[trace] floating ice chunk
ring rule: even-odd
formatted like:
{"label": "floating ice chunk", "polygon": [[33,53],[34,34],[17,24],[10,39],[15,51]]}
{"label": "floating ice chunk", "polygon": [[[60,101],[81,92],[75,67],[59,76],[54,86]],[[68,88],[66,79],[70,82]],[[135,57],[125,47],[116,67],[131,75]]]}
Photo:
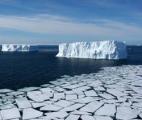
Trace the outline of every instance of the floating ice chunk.
{"label": "floating ice chunk", "polygon": [[72,105],[74,102],[63,100],[61,100],[57,102],[54,104],[62,107],[66,107]]}
{"label": "floating ice chunk", "polygon": [[96,119],[92,116],[86,115],[82,115],[81,118],[83,120],[94,120]]}
{"label": "floating ice chunk", "polygon": [[141,113],[139,115],[142,119],[142,113]]}
{"label": "floating ice chunk", "polygon": [[106,93],[102,93],[104,94],[99,94],[99,95],[108,100],[110,99],[114,99],[115,97],[110,94]]}
{"label": "floating ice chunk", "polygon": [[66,111],[70,111],[68,112],[76,110],[82,107],[83,105],[84,107],[84,104],[80,104],[76,103],[76,104],[70,106],[63,109],[61,110]]}
{"label": "floating ice chunk", "polygon": [[95,120],[113,120],[111,117],[105,116],[94,116]]}
{"label": "floating ice chunk", "polygon": [[87,86],[83,86],[81,87],[80,87],[73,89],[73,92],[77,94],[85,94],[83,92],[88,90],[89,89],[91,88]]}
{"label": "floating ice chunk", "polygon": [[29,108],[31,107],[31,105],[29,101],[28,102],[27,98],[23,97],[25,98],[17,98],[16,101],[17,104],[20,109]]}
{"label": "floating ice chunk", "polygon": [[116,112],[116,108],[114,104],[104,104],[104,106],[103,106],[96,111],[95,115],[101,115],[99,116],[103,115],[110,116],[114,116],[115,112]]}
{"label": "floating ice chunk", "polygon": [[88,90],[90,91],[86,91],[85,94],[87,96],[98,96],[96,92],[93,90]]}
{"label": "floating ice chunk", "polygon": [[68,95],[70,94],[66,95],[66,100],[73,100],[77,99],[77,95],[75,94]]}
{"label": "floating ice chunk", "polygon": [[86,105],[79,110],[81,111],[92,112],[93,113],[103,105],[103,103],[101,102],[94,101],[96,102],[92,102]]}
{"label": "floating ice chunk", "polygon": [[50,101],[45,101],[43,102],[33,102],[31,103],[34,109],[35,108],[36,108],[48,105],[54,103]]}
{"label": "floating ice chunk", "polygon": [[44,114],[46,115],[45,119],[53,119],[58,118],[63,119],[68,116],[68,113],[64,111],[61,111],[57,112],[52,112]]}
{"label": "floating ice chunk", "polygon": [[142,109],[142,101],[141,103],[142,99],[140,99],[140,101],[136,103],[133,103],[133,106],[137,108],[141,107]]}
{"label": "floating ice chunk", "polygon": [[7,93],[7,95],[12,96],[16,96],[17,97],[19,95],[23,95],[24,93],[25,92],[15,91],[13,92]]}
{"label": "floating ice chunk", "polygon": [[17,107],[13,104],[3,104],[5,105],[1,105],[0,108],[0,109],[4,110],[5,109],[9,109]]}
{"label": "floating ice chunk", "polygon": [[39,91],[31,91],[27,93],[27,96],[34,101],[38,102],[42,102],[49,99],[49,95],[44,93],[42,93]]}
{"label": "floating ice chunk", "polygon": [[122,92],[116,89],[107,89],[107,92],[111,94],[112,94],[118,98],[122,96],[123,96],[127,95]]}
{"label": "floating ice chunk", "polygon": [[20,120],[18,119],[10,119],[13,120]]}
{"label": "floating ice chunk", "polygon": [[85,97],[85,94],[81,94],[77,96],[79,100],[80,99]]}
{"label": "floating ice chunk", "polygon": [[55,87],[54,90],[56,90],[58,92],[62,92],[66,91],[62,88],[58,86],[59,87]]}
{"label": "floating ice chunk", "polygon": [[79,115],[90,115],[92,114],[87,112],[76,110],[74,111],[70,114]]}
{"label": "floating ice chunk", "polygon": [[39,87],[24,87],[26,88],[22,88],[17,91],[27,92],[32,91],[39,89]]}
{"label": "floating ice chunk", "polygon": [[30,119],[40,117],[44,114],[43,113],[32,108],[26,108],[28,109],[24,109],[23,112],[23,120],[28,119]]}
{"label": "floating ice chunk", "polygon": [[54,95],[53,99],[56,100],[60,100],[65,98],[65,94],[63,93],[54,93]]}
{"label": "floating ice chunk", "polygon": [[97,91],[105,91],[105,88],[100,86],[98,86],[93,88]]}
{"label": "floating ice chunk", "polygon": [[85,58],[102,59],[126,59],[127,57],[127,53],[126,46],[125,44],[121,42],[115,41],[111,40],[113,41],[102,41],[88,42],[84,42],[68,43],[64,43],[59,45],[59,54],[58,52],[57,57],[65,57],[70,58],[68,57],[81,58]]}
{"label": "floating ice chunk", "polygon": [[45,106],[40,108],[41,111],[59,111],[59,110],[63,108],[61,107],[56,105],[50,104],[51,105],[47,105]]}
{"label": "floating ice chunk", "polygon": [[78,115],[70,115],[64,120],[78,120],[80,116]]}
{"label": "floating ice chunk", "polygon": [[20,113],[18,109],[16,108],[13,108],[9,109],[1,110],[1,112],[0,112],[3,120],[11,119],[20,118]]}
{"label": "floating ice chunk", "polygon": [[116,118],[119,119],[129,120],[130,119],[136,118],[138,114],[136,110],[132,109],[129,107],[118,107],[117,109]]}
{"label": "floating ice chunk", "polygon": [[80,103],[88,103],[96,100],[100,100],[102,98],[94,97],[83,97],[85,98],[75,99],[77,100],[72,100],[72,101]]}
{"label": "floating ice chunk", "polygon": [[51,88],[43,88],[39,90],[42,92],[48,94],[49,97],[52,97],[54,92]]}
{"label": "floating ice chunk", "polygon": [[13,92],[13,90],[7,89],[0,89],[0,93],[6,93]]}
{"label": "floating ice chunk", "polygon": [[[40,117],[40,118],[29,119],[32,120],[45,120],[44,117]],[[48,120],[48,119],[47,118],[47,120]]]}

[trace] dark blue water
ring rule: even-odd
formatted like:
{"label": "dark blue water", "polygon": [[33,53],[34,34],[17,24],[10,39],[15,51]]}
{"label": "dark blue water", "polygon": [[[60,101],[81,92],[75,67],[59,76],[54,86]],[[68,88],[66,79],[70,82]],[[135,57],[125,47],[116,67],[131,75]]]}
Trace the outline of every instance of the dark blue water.
{"label": "dark blue water", "polygon": [[117,66],[130,64],[131,65],[138,65],[142,64],[142,47],[138,47],[133,46],[129,47],[128,46],[128,51],[129,57],[128,55],[128,60],[119,61],[103,60],[83,59],[75,59],[57,58],[54,56],[58,53],[56,52],[45,52],[25,53],[0,53],[0,89],[5,88],[16,89],[24,87],[33,86],[38,86],[42,84],[48,83],[49,81],[54,80],[58,78],[63,75],[73,75],[96,72],[102,68],[102,67],[109,66]]}

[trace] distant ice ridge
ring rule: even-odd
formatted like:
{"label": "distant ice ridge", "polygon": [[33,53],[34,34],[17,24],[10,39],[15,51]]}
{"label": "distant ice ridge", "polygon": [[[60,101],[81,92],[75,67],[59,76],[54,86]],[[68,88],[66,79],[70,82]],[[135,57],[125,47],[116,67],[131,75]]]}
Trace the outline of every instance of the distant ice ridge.
{"label": "distant ice ridge", "polygon": [[59,57],[63,57],[72,58],[70,57],[77,58],[84,58],[101,59],[126,59],[127,57],[127,52],[126,45],[122,42],[120,42],[112,40],[111,41],[107,40],[108,41],[100,41],[88,42],[84,42],[68,43],[63,43],[59,45],[59,53],[55,56]]}
{"label": "distant ice ridge", "polygon": [[37,49],[38,51],[37,46],[24,44],[2,44],[2,48],[1,51],[6,52],[24,52],[33,51],[37,51]]}

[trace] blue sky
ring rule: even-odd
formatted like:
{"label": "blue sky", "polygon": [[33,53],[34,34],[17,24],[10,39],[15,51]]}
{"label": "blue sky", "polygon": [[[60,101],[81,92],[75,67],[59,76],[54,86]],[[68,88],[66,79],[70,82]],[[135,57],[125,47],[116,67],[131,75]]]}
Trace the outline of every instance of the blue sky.
{"label": "blue sky", "polygon": [[142,44],[142,0],[0,0],[0,44],[5,43],[24,43],[29,44],[27,43],[34,44],[58,44],[62,42],[87,41],[102,40],[117,40],[124,41],[128,44]]}

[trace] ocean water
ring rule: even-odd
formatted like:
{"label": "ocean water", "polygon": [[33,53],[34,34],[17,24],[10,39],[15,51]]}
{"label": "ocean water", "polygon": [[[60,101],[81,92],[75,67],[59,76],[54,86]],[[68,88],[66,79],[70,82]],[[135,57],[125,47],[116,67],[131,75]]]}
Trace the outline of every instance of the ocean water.
{"label": "ocean water", "polygon": [[102,67],[128,65],[141,65],[142,63],[142,47],[140,46],[129,46],[128,49],[128,59],[126,60],[112,61],[114,60],[104,60],[84,59],[79,59],[73,58],[75,59],[59,58],[55,57],[57,53],[56,47],[54,45],[54,49],[52,52],[52,46],[49,50],[47,49],[42,47],[42,51],[40,52],[26,53],[0,53],[0,89],[4,88],[17,89],[25,87],[37,86],[48,83],[50,81],[55,80],[60,77],[64,75],[75,75],[91,73],[98,72]]}

